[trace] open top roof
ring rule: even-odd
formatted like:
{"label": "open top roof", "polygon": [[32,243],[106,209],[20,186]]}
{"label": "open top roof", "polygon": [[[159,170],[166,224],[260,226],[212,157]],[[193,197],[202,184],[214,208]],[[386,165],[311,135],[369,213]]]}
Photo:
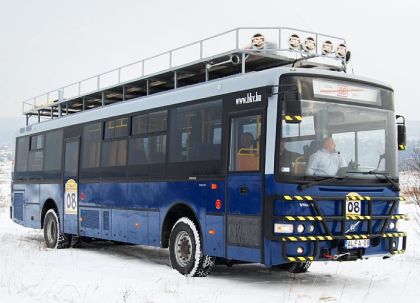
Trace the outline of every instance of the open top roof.
{"label": "open top roof", "polygon": [[[315,67],[336,70],[345,70],[346,59],[344,50],[344,58],[339,48],[346,45],[345,39],[322,34],[283,27],[276,28],[270,27],[262,28],[238,28],[165,52],[62,87],[32,98],[23,102],[23,113],[26,117],[27,126],[31,117],[35,117],[37,122],[46,119],[52,119],[64,117],[78,112],[145,96],[236,74],[262,70],[278,66],[291,65],[298,67]],[[262,48],[257,48],[253,43],[253,37],[257,34],[262,35],[265,43]]]}

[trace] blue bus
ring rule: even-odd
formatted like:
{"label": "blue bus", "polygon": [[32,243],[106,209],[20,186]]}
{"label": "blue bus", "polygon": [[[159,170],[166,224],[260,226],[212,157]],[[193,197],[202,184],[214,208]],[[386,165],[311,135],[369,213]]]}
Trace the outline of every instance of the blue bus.
{"label": "blue bus", "polygon": [[[198,58],[182,64],[173,63],[176,53],[180,48],[164,53],[169,59],[167,68],[147,73],[145,69],[154,57],[137,62],[142,72],[128,81],[122,78],[125,66],[111,71],[119,79],[112,85],[102,85],[105,73],[73,84],[77,89],[75,95],[66,95],[68,86],[24,102],[24,112],[27,122],[17,135],[10,215],[15,224],[43,230],[46,248],[69,248],[75,238],[91,238],[168,248],[172,268],[187,276],[207,276],[216,260],[227,265],[242,262],[258,263],[298,273],[307,271],[312,261],[350,261],[377,256],[385,259],[406,250],[406,234],[398,230],[398,221],[406,217],[399,212],[397,149],[405,149],[405,132],[404,117],[394,115],[393,89],[387,84],[346,73],[346,68],[350,55],[344,39],[290,28],[239,28],[189,45],[198,48]],[[224,35],[233,38],[234,48],[208,55],[205,44]],[[243,47],[241,34],[255,33],[251,46]],[[84,82],[93,80],[97,86],[91,91],[83,92]],[[270,42],[269,47],[257,45],[255,37]]]}

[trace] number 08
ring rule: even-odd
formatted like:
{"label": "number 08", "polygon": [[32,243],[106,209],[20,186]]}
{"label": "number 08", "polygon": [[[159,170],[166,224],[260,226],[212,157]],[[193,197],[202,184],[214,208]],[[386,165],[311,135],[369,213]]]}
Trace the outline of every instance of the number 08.
{"label": "number 08", "polygon": [[74,193],[67,193],[66,198],[66,208],[69,209],[76,209],[77,204],[76,201],[76,194]]}
{"label": "number 08", "polygon": [[358,201],[349,201],[347,204],[347,212],[350,213],[358,213],[359,215],[360,211],[360,202]]}

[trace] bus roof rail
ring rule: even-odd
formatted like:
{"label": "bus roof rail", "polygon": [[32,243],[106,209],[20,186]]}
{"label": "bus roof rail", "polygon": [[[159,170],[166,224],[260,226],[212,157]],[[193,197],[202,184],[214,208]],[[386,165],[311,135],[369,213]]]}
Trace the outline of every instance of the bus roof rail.
{"label": "bus roof rail", "polygon": [[[338,37],[286,27],[240,27],[149,57],[61,87],[23,101],[21,110],[26,117],[26,125],[29,125],[29,118],[33,117],[37,118],[36,122],[63,117],[82,111],[144,96],[235,74],[261,70],[274,67],[295,64],[300,67],[318,67],[336,70],[345,70],[347,49],[345,39]],[[264,44],[258,46],[256,37],[262,38]]]}

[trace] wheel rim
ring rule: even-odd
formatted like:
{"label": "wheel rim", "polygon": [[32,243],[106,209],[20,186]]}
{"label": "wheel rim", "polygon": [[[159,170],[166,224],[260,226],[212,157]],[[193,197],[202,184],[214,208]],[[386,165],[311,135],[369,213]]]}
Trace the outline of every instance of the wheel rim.
{"label": "wheel rim", "polygon": [[57,226],[55,220],[51,220],[51,218],[48,222],[47,229],[47,239],[51,244],[55,243],[57,235]]}
{"label": "wheel rim", "polygon": [[192,241],[190,236],[186,231],[182,231],[177,234],[175,241],[174,252],[174,254],[177,262],[180,266],[184,267],[188,265],[192,257]]}

